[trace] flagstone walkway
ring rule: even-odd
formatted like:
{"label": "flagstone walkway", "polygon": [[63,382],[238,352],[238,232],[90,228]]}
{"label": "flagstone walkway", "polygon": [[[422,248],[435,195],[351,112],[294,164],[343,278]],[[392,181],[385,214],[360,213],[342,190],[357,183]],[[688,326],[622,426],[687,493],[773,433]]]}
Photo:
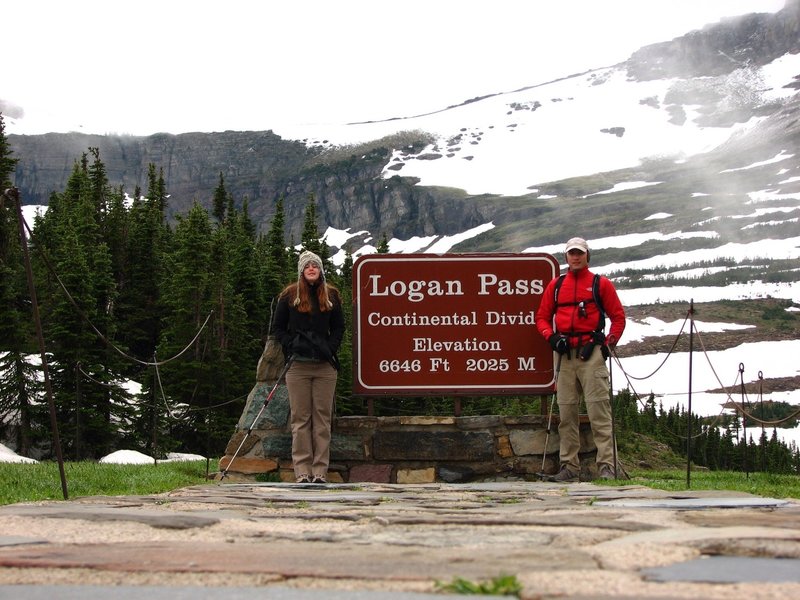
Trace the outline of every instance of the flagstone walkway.
{"label": "flagstone walkway", "polygon": [[437,581],[446,584],[460,578],[475,582],[513,574],[522,585],[521,598],[725,598],[734,593],[750,599],[800,598],[800,502],[722,491],[669,493],[638,486],[607,487],[587,483],[561,484],[515,480],[480,484],[333,484],[309,487],[282,483],[213,483],[153,496],[97,497],[0,507],[0,597],[39,598],[56,586],[63,597],[102,597],[112,585],[116,591],[145,585],[151,600],[180,598],[180,590],[194,590],[192,597],[216,598],[221,589],[259,591],[259,597],[276,598],[372,598],[425,598],[437,592]]}

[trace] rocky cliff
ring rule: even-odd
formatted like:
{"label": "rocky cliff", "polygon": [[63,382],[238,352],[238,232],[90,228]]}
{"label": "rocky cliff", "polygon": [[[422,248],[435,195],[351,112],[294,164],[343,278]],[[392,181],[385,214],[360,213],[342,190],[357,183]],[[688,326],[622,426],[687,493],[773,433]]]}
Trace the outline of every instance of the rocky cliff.
{"label": "rocky cliff", "polygon": [[157,134],[146,137],[86,135],[77,133],[30,136],[9,136],[10,145],[20,160],[15,176],[15,184],[20,190],[25,204],[46,204],[50,193],[62,190],[75,164],[90,146],[98,148],[112,186],[121,185],[131,196],[138,185],[146,193],[148,166],[150,162],[163,171],[170,198],[169,209],[172,214],[183,212],[195,201],[208,204],[222,172],[228,189],[240,203],[245,195],[253,202],[265,198],[272,199],[277,193],[280,182],[299,169],[312,154],[302,143],[285,141],[270,131],[258,132],[188,133],[179,135]]}
{"label": "rocky cliff", "polygon": [[146,137],[85,135],[78,133],[27,136],[9,135],[9,142],[19,162],[14,183],[19,188],[25,204],[47,204],[51,193],[62,190],[76,162],[91,147],[98,148],[112,185],[121,186],[131,196],[138,185],[146,194],[148,166],[150,162],[162,170],[170,197],[168,207],[170,215],[183,213],[195,202],[208,207],[221,174],[238,207],[247,198],[250,216],[261,230],[268,229],[278,197],[284,197],[289,236],[300,239],[305,208],[310,194],[315,196],[320,226],[385,233],[391,237],[455,233],[486,222],[491,205],[457,191],[417,188],[414,180],[397,177],[387,180],[381,178],[381,171],[389,159],[391,148],[373,144],[370,150],[353,149],[353,153],[339,152],[337,157],[321,160],[321,148],[307,148],[304,143],[284,140],[270,131],[228,132],[218,133],[158,134]]}
{"label": "rocky cliff", "polygon": [[723,75],[743,66],[761,66],[784,54],[800,52],[800,0],[786,0],[785,8],[773,14],[763,13],[745,15],[731,18],[666,42],[645,46],[633,54],[627,62],[629,75],[639,80],[658,79],[674,77],[686,78]]}

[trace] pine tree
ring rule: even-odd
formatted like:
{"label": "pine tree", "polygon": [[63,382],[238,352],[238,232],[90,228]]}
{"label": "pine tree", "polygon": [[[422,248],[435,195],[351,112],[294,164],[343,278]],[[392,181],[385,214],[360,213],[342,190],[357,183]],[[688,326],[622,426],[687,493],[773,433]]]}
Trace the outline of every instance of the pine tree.
{"label": "pine tree", "polygon": [[115,280],[114,283],[117,294],[126,285],[129,268],[127,261],[127,247],[129,227],[129,214],[126,204],[126,196],[121,186],[111,192],[107,209],[107,214],[102,224],[103,228],[103,238],[108,246]]}
{"label": "pine tree", "polygon": [[[163,327],[158,347],[158,360],[169,361],[160,368],[160,373],[167,409],[153,417],[150,452],[159,455],[181,443],[198,443],[197,431],[205,431],[205,422],[199,409],[205,406],[210,395],[212,370],[208,362],[218,343],[218,326],[213,323],[205,324],[212,314],[215,321],[225,317],[211,313],[218,300],[214,295],[215,275],[212,268],[214,245],[213,233],[208,213],[195,203],[187,214],[178,216],[172,249],[166,256],[166,266],[161,288],[165,311]],[[196,341],[184,352],[185,347],[197,336]],[[177,418],[178,412],[183,411],[185,416]],[[156,447],[152,440],[161,440]]]}
{"label": "pine tree", "polygon": [[232,290],[239,296],[246,319],[245,325],[251,339],[244,344],[242,360],[256,364],[261,352],[261,336],[266,333],[265,322],[266,309],[264,292],[259,274],[260,270],[255,253],[256,242],[250,220],[244,209],[240,213],[234,209],[228,219],[227,227],[228,233],[228,245],[229,277]]}
{"label": "pine tree", "polygon": [[720,446],[721,438],[719,427],[710,427],[708,431],[708,438],[706,448],[706,466],[713,470],[719,469],[721,462],[720,458],[721,450]]}
{"label": "pine tree", "polygon": [[651,392],[646,401],[645,404],[640,422],[642,432],[652,435],[656,433],[657,427],[656,423],[657,419],[655,399],[655,395]]}
{"label": "pine tree", "polygon": [[143,367],[142,362],[152,362],[157,359],[156,350],[162,327],[163,310],[160,287],[164,271],[164,255],[169,245],[170,230],[165,221],[166,193],[163,177],[163,169],[158,175],[152,162],[148,168],[148,193],[144,197],[137,186],[128,216],[129,225],[125,251],[126,259],[126,272],[121,276],[124,283],[121,288],[116,312],[120,342],[134,359],[141,362],[131,366],[127,373],[142,385],[126,435],[129,446],[144,450],[153,445],[153,424],[155,417],[154,404],[162,409],[156,367]]}
{"label": "pine tree", "polygon": [[120,341],[132,356],[142,361],[151,361],[158,341],[161,327],[162,308],[160,301],[160,287],[163,274],[163,255],[168,247],[169,233],[165,218],[165,196],[163,172],[157,176],[154,164],[150,163],[148,173],[149,182],[147,196],[142,198],[137,192],[128,213],[124,255],[124,270],[120,275],[119,299],[116,311]]}
{"label": "pine tree", "polygon": [[262,266],[260,278],[263,287],[266,304],[273,304],[280,292],[292,278],[293,272],[291,258],[291,254],[288,249],[284,233],[285,223],[284,202],[281,196],[277,201],[275,211],[267,235],[259,240],[257,247],[259,262]]}
{"label": "pine tree", "polygon": [[303,231],[301,237],[301,243],[302,249],[311,251],[316,254],[324,261],[327,257],[327,253],[323,251],[323,246],[318,228],[316,216],[316,202],[313,194],[309,194],[305,210]]}
{"label": "pine tree", "polygon": [[248,237],[253,240],[257,240],[257,229],[256,225],[252,220],[249,214],[249,201],[247,195],[243,199],[241,213],[241,222],[245,230]]}
{"label": "pine tree", "polygon": [[733,470],[738,468],[738,455],[734,441],[734,437],[731,430],[727,429],[721,438],[720,449],[720,468],[723,470]]}
{"label": "pine tree", "polygon": [[[48,430],[38,370],[28,358],[28,354],[34,352],[33,336],[28,287],[24,270],[19,234],[18,208],[11,198],[0,197],[0,438],[14,441],[16,453],[26,456],[30,456],[36,441],[46,437]],[[11,176],[17,164],[6,138],[3,116],[0,112],[0,195],[11,187]]]}
{"label": "pine tree", "polygon": [[362,404],[361,400],[355,400],[351,398],[352,390],[352,366],[353,362],[352,345],[353,315],[352,307],[353,303],[352,282],[353,260],[352,255],[347,251],[341,268],[340,283],[339,288],[341,295],[345,329],[343,340],[338,352],[340,367],[337,380],[337,410],[339,414],[354,414]]}
{"label": "pine tree", "polygon": [[[238,396],[243,400],[252,383],[252,377],[248,377],[257,361],[257,339],[248,328],[248,321],[243,295],[235,290],[235,280],[244,278],[243,274],[235,272],[240,265],[236,259],[233,240],[236,236],[236,215],[229,213],[223,225],[215,228],[212,233],[210,261],[207,267],[209,271],[209,288],[213,317],[209,324],[208,337],[205,343],[203,364],[200,368],[207,378],[207,385],[199,389],[194,399],[195,417],[193,431],[184,431],[179,440],[189,447],[210,451],[210,447],[225,443],[220,437],[229,435],[244,403],[239,402],[234,413],[231,401]],[[226,408],[212,409],[218,405]]]}
{"label": "pine tree", "polygon": [[128,420],[129,396],[120,383],[122,360],[113,348],[116,327],[113,312],[117,295],[117,277],[114,271],[114,260],[105,236],[112,229],[108,221],[110,204],[120,205],[122,201],[108,185],[104,166],[96,149],[90,149],[94,161],[90,165],[86,154],[76,166],[63,194],[53,194],[47,213],[37,222],[32,242],[38,250],[38,271],[44,293],[40,295],[43,321],[48,346],[53,355],[52,377],[60,426],[66,440],[65,449],[77,459],[102,455],[113,447],[118,434],[115,424]]}
{"label": "pine tree", "polygon": [[383,233],[381,240],[379,244],[376,249],[378,254],[388,254],[390,250],[389,249],[389,242],[385,233]]}
{"label": "pine tree", "polygon": [[223,223],[225,217],[226,205],[228,198],[224,183],[224,177],[222,172],[220,172],[218,185],[215,189],[212,197],[213,215],[216,219],[218,223]]}

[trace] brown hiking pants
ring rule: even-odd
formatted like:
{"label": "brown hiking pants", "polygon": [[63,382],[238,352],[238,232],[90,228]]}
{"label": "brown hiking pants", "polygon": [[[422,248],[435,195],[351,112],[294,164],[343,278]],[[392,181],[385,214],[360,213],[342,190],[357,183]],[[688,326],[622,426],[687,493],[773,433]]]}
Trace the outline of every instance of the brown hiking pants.
{"label": "brown hiking pants", "polygon": [[285,376],[291,411],[292,447],[292,457],[295,476],[306,475],[326,476],[329,464],[332,416],[335,390],[338,374],[335,368],[328,362],[295,360]]}

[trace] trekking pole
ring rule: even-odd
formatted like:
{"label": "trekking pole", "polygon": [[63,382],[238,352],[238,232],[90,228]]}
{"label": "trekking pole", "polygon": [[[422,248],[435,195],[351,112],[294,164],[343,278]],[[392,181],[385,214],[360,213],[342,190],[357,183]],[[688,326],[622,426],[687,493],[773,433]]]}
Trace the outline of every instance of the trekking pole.
{"label": "trekking pole", "polygon": [[550,407],[548,415],[548,419],[545,442],[543,450],[543,454],[541,470],[539,474],[540,478],[544,478],[545,474],[544,471],[548,445],[551,428],[552,416],[554,404],[556,399],[557,391],[558,376],[560,371],[561,362],[563,355],[559,353],[555,375],[555,384],[553,393],[551,399]]}
{"label": "trekking pole", "polygon": [[619,479],[618,472],[617,444],[615,430],[615,407],[613,385],[613,374],[612,370],[613,362],[611,355],[609,355],[609,395],[611,418],[612,447],[614,466],[613,464],[615,481]]}
{"label": "trekking pole", "polygon": [[253,420],[233,456],[226,467],[222,472],[220,478],[220,482],[224,479],[228,471],[234,462],[256,424],[259,420],[264,410],[271,400],[281,381],[288,371],[293,361],[293,357],[290,357],[280,374],[278,376],[274,386],[267,396],[261,408]]}

